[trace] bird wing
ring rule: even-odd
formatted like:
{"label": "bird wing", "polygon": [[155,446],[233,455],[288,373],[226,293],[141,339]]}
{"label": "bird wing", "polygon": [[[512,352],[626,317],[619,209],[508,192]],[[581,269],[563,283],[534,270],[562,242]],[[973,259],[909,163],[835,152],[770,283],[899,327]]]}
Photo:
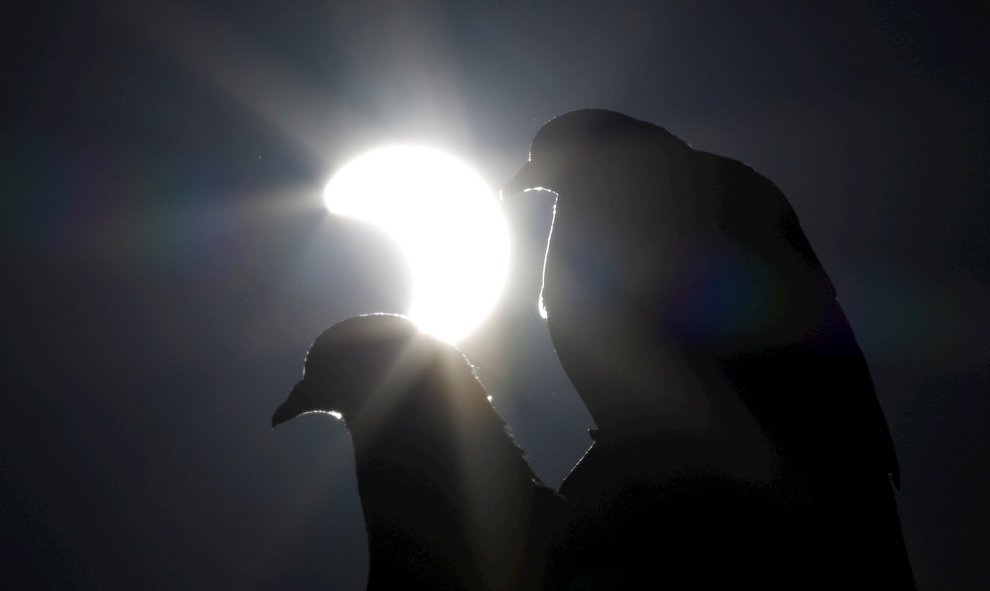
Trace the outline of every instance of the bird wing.
{"label": "bird wing", "polygon": [[784,277],[796,308],[810,306],[817,309],[812,313],[802,310],[804,317],[818,317],[818,324],[808,329],[819,334],[815,340],[820,350],[810,352],[817,357],[826,356],[820,377],[829,388],[814,387],[821,399],[813,402],[812,413],[831,407],[834,411],[824,413],[836,421],[832,428],[853,427],[853,432],[843,434],[852,438],[860,454],[882,465],[896,487],[900,486],[899,466],[888,425],[876,396],[867,363],[846,316],[838,302],[835,288],[802,229],[799,219],[786,197],[774,183],[745,164],[728,158],[702,153],[709,163],[717,168],[721,184],[732,189],[731,194],[723,197],[725,223],[723,227],[732,240],[760,255]]}

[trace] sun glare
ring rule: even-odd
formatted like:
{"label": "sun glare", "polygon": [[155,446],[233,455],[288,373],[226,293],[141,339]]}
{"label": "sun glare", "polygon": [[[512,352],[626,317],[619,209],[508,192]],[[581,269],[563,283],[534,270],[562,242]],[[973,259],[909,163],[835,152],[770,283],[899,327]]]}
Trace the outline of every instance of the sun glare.
{"label": "sun glare", "polygon": [[455,342],[477,327],[492,310],[505,282],[508,262],[508,238],[505,222],[493,191],[476,172],[463,162],[439,150],[416,146],[404,145],[377,149],[352,160],[333,176],[324,192],[326,206],[332,213],[356,218],[380,227],[397,243],[410,265],[412,280],[412,300],[407,314],[421,329],[449,342]]}

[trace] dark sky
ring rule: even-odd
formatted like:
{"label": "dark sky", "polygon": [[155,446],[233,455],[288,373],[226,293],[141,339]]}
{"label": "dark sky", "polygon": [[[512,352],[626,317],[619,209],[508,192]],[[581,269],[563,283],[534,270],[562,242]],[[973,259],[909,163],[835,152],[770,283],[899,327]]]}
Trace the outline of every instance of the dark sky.
{"label": "dark sky", "polygon": [[[15,589],[361,589],[368,564],[349,437],[341,422],[310,415],[272,432],[269,415],[299,377],[307,344],[326,326],[358,313],[405,310],[410,292],[402,261],[380,234],[325,215],[319,194],[330,173],[350,156],[385,140],[417,141],[443,147],[474,163],[494,188],[517,170],[538,127],[552,116],[579,107],[607,107],[665,126],[697,148],[740,159],[772,179],[789,197],[838,291],[869,362],[899,452],[904,487],[897,497],[908,547],[921,590],[990,589],[990,465],[990,260],[985,227],[990,218],[989,15],[936,2],[767,2],[745,9],[728,2],[588,3],[339,2],[118,2],[3,4],[2,64],[0,352],[0,479],[4,587]],[[540,475],[556,486],[588,445],[589,417],[558,366],[536,304],[551,201],[540,195],[505,205],[514,240],[512,280],[492,319],[462,344]]]}

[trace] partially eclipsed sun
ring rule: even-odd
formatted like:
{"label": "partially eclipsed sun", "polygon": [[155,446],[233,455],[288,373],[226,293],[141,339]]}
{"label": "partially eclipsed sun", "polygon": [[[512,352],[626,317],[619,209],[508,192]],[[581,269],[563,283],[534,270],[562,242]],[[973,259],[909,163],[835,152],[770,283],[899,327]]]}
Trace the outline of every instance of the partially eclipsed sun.
{"label": "partially eclipsed sun", "polygon": [[456,342],[480,324],[493,308],[505,282],[508,262],[508,239],[506,226],[493,191],[476,172],[460,160],[435,149],[407,145],[380,148],[352,160],[333,176],[324,192],[326,206],[333,213],[356,218],[379,227],[397,243],[410,267],[413,285],[409,316],[421,329],[449,342]]}

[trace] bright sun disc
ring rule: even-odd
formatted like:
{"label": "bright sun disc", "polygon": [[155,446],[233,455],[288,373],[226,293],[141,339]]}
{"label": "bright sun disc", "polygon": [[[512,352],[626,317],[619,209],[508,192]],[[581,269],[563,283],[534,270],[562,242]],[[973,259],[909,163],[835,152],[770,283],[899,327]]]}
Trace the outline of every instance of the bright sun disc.
{"label": "bright sun disc", "polygon": [[380,227],[398,244],[411,268],[413,294],[408,315],[423,330],[450,342],[455,342],[479,325],[493,308],[505,282],[508,260],[507,229],[494,193],[479,175],[463,162],[441,151],[423,147],[404,145],[377,149],[352,160],[333,176],[324,192],[326,206],[333,213],[356,218]]}

